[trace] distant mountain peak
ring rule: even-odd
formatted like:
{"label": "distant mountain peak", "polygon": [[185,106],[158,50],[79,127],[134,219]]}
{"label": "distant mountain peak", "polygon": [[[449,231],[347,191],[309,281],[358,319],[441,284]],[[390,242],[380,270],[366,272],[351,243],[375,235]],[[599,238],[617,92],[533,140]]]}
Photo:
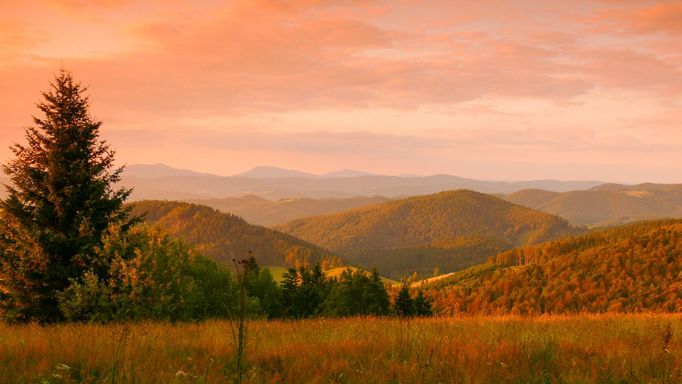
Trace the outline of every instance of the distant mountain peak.
{"label": "distant mountain peak", "polygon": [[233,176],[235,177],[256,178],[276,179],[281,178],[315,178],[317,175],[300,171],[271,166],[256,166],[250,170]]}

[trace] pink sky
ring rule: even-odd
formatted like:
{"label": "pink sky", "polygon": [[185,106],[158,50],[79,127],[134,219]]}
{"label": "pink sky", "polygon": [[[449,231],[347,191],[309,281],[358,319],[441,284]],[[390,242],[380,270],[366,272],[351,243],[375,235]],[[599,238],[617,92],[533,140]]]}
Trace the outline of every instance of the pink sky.
{"label": "pink sky", "polygon": [[21,142],[41,93],[61,66],[70,69],[78,80],[90,87],[93,114],[104,122],[102,134],[118,152],[121,163],[158,163],[226,175],[264,164],[317,172],[349,168],[389,174],[415,173],[420,174],[446,173],[475,178],[511,180],[546,178],[621,181],[682,182],[682,1],[607,0],[540,1],[293,0],[254,0],[250,1],[0,0],[0,159],[7,159],[11,142]]}

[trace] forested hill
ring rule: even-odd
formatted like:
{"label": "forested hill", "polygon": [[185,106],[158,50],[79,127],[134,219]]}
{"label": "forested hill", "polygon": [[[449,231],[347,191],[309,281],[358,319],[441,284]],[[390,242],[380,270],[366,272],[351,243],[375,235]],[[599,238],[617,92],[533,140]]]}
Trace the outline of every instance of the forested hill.
{"label": "forested hill", "polygon": [[313,263],[317,261],[324,261],[325,266],[339,265],[341,261],[328,251],[286,234],[258,226],[249,224],[237,216],[222,213],[209,207],[186,203],[162,201],[143,201],[132,204],[134,215],[144,215],[146,223],[156,225],[168,231],[174,236],[181,237],[194,246],[196,250],[219,261],[230,262],[234,258],[245,257],[250,249],[260,265],[269,266],[293,266],[297,261]]}
{"label": "forested hill", "polygon": [[571,238],[561,239],[534,246],[516,249],[499,254],[495,261],[465,270],[432,284],[429,291],[441,313],[457,313],[461,312],[498,314],[507,313],[522,314],[599,312],[682,311],[682,219],[631,224],[623,227],[607,229]]}
{"label": "forested hill", "polygon": [[313,216],[338,212],[349,209],[372,205],[388,201],[391,199],[379,196],[369,197],[360,196],[347,198],[314,199],[308,198],[289,198],[272,201],[253,195],[248,195],[240,197],[231,197],[220,199],[209,199],[190,201],[197,204],[206,205],[224,212],[228,212],[241,217],[250,223],[266,226],[272,226],[286,223],[296,219]]}
{"label": "forested hill", "polygon": [[430,275],[436,266],[443,272],[461,269],[482,262],[489,256],[513,247],[538,243],[565,234],[576,233],[576,229],[559,217],[516,205],[493,196],[466,190],[459,190],[398,200],[368,207],[351,210],[336,214],[296,220],[278,228],[284,232],[331,250],[348,259],[365,267],[376,266],[393,278],[414,271]]}
{"label": "forested hill", "polygon": [[508,201],[531,208],[558,215],[577,225],[599,226],[618,225],[638,221],[682,217],[682,185],[668,184],[643,184],[632,186],[625,186],[614,184],[606,184],[586,191],[575,191],[560,193],[534,189],[525,190],[513,193],[505,197]]}

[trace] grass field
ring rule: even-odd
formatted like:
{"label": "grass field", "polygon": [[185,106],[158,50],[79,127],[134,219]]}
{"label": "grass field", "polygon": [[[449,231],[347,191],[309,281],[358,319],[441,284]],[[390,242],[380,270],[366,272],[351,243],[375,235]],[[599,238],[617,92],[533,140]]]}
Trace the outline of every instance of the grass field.
{"label": "grass field", "polygon": [[[513,317],[400,320],[394,319],[322,319],[299,321],[259,321],[250,323],[247,355],[248,367],[244,381],[252,383],[602,383],[682,383],[682,315],[645,315],[625,316],[605,315],[601,316],[520,318]],[[0,325],[0,383],[225,383],[234,377],[229,323],[217,321],[197,324],[170,324],[90,325],[66,324],[44,327],[36,325],[16,326]]]}

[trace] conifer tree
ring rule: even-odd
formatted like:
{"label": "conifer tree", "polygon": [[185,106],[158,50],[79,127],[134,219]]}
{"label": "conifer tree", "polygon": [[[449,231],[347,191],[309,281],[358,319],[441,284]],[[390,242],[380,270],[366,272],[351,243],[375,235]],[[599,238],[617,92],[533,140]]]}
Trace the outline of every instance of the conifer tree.
{"label": "conifer tree", "polygon": [[431,304],[430,300],[424,296],[422,291],[420,290],[414,300],[414,308],[416,316],[422,316],[424,317],[433,315]]}
{"label": "conifer tree", "polygon": [[397,316],[402,317],[413,317],[415,308],[414,301],[410,295],[408,283],[404,282],[399,292],[395,299],[394,304],[394,311]]}
{"label": "conifer tree", "polygon": [[368,305],[368,313],[375,315],[386,315],[390,313],[390,301],[385,286],[377,269],[373,268],[370,278],[370,282],[366,288],[369,292],[366,294],[370,297]]}
{"label": "conifer tree", "polygon": [[49,322],[61,319],[57,301],[57,294],[67,288],[72,280],[79,280],[87,270],[101,277],[108,272],[109,261],[98,259],[94,251],[111,224],[119,224],[124,232],[133,223],[123,205],[131,190],[113,188],[119,180],[122,168],[114,168],[114,153],[98,135],[102,123],[91,117],[86,89],[74,80],[68,71],[62,70],[51,84],[51,90],[43,94],[44,100],[37,105],[42,115],[34,118],[34,126],[26,129],[26,145],[15,144],[11,149],[15,157],[3,166],[4,172],[10,177],[11,185],[7,186],[8,197],[0,202],[0,223],[5,229],[0,238],[0,310],[7,319]]}
{"label": "conifer tree", "polygon": [[298,271],[294,268],[289,268],[282,276],[282,280],[280,283],[282,304],[285,316],[292,317],[298,317],[296,306],[297,302],[299,285],[301,280]]}

